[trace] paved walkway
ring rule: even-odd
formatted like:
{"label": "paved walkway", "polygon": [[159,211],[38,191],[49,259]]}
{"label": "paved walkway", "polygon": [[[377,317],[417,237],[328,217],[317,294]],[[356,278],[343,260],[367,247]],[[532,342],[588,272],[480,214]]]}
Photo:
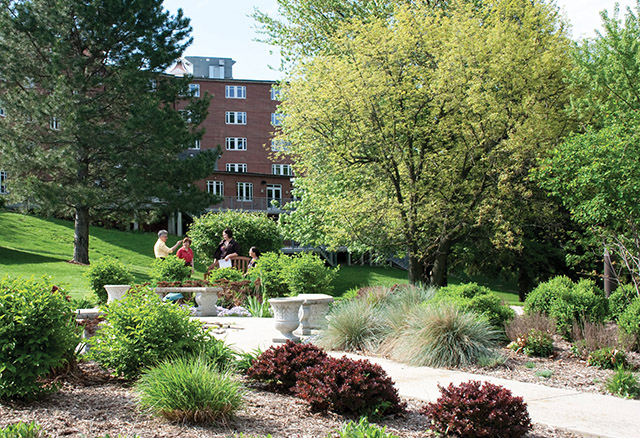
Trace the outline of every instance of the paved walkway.
{"label": "paved walkway", "polygon": [[[470,380],[482,380],[501,385],[511,390],[514,395],[522,396],[527,404],[532,421],[554,427],[561,428],[589,437],[624,438],[640,437],[640,401],[624,399],[592,393],[582,393],[572,390],[556,388],[449,370],[426,367],[414,367],[380,358],[368,357],[369,360],[382,366],[394,381],[401,395],[429,402],[436,400],[439,395],[438,384],[446,386],[450,383],[458,384]],[[216,336],[224,339],[239,351],[251,351],[257,348],[265,349],[272,345],[272,339],[280,334],[274,328],[273,319],[263,318],[214,318],[200,318],[207,323],[223,323],[227,328],[218,331]],[[351,358],[362,358],[358,355],[347,354]],[[340,356],[344,353],[332,353],[332,355]]]}

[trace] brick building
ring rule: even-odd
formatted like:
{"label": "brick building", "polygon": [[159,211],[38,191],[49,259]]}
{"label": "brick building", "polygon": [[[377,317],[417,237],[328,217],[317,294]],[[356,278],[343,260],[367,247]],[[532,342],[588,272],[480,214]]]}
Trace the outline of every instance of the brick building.
{"label": "brick building", "polygon": [[223,197],[224,201],[210,208],[215,209],[240,209],[248,211],[263,211],[274,214],[280,213],[280,207],[291,199],[291,166],[289,162],[274,157],[274,153],[280,146],[272,142],[272,136],[279,122],[277,92],[274,81],[233,79],[232,72],[233,60],[228,58],[200,57],[187,57],[168,72],[177,76],[192,74],[191,93],[197,97],[207,92],[212,96],[208,116],[201,126],[205,129],[205,135],[187,153],[192,153],[219,146],[223,153],[207,179],[196,182],[200,187]]}

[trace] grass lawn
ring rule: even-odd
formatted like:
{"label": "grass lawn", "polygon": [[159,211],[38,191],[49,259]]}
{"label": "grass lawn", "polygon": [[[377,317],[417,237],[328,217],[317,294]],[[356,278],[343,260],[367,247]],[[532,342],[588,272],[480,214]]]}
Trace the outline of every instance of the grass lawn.
{"label": "grass lawn", "polygon": [[[68,263],[73,257],[73,241],[74,237],[73,222],[55,219],[44,219],[32,216],[6,212],[0,212],[0,275],[8,275],[12,277],[50,276],[57,282],[64,284],[72,297],[83,297],[91,294],[88,282],[83,274],[89,267]],[[148,282],[151,265],[154,259],[153,246],[157,238],[157,233],[125,232],[95,227],[90,227],[89,257],[93,261],[108,256],[116,258],[123,262],[133,274],[137,283]],[[168,244],[172,245],[179,239],[175,236],[169,236]],[[196,272],[195,278],[202,278],[204,268],[200,267],[200,272]]]}
{"label": "grass lawn", "polygon": [[[72,297],[85,297],[91,294],[88,282],[83,275],[88,267],[69,263],[73,256],[73,222],[64,220],[48,219],[8,212],[0,212],[0,275],[8,275],[14,278],[20,276],[50,276],[57,282],[64,285]],[[103,257],[110,256],[118,259],[124,263],[134,275],[136,283],[149,282],[151,265],[154,259],[153,246],[157,238],[157,233],[125,232],[97,227],[90,227],[90,260],[95,261]],[[408,283],[407,272],[399,269],[384,267],[354,266],[341,266],[337,277],[333,282],[335,296],[341,296],[350,289],[373,285],[389,286]],[[518,304],[518,296],[513,285],[486,278],[451,275],[450,280],[452,284],[463,282],[475,281],[490,288],[502,298],[510,304]],[[203,278],[205,267],[196,263],[196,272],[194,278]],[[170,236],[167,243],[171,246],[179,239],[175,236]]]}

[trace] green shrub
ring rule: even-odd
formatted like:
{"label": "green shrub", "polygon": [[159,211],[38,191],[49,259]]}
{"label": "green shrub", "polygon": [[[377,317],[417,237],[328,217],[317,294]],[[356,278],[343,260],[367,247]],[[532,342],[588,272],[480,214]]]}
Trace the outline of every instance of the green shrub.
{"label": "green shrub", "polygon": [[136,388],[140,395],[139,400],[142,407],[173,422],[208,423],[229,419],[242,405],[242,397],[243,393],[240,382],[227,372],[222,372],[203,357],[190,357],[164,361],[155,367],[145,371],[137,383]]}
{"label": "green shrub", "polygon": [[268,217],[266,213],[251,213],[235,211],[211,212],[196,218],[190,228],[188,235],[193,241],[192,246],[199,259],[207,263],[213,262],[213,256],[222,238],[223,229],[230,228],[233,232],[233,238],[238,242],[242,256],[248,256],[248,250],[255,245],[262,253],[278,251],[282,248],[283,239],[276,222]]}
{"label": "green shrub", "polygon": [[97,297],[98,303],[102,304],[107,302],[108,296],[106,291],[103,285],[127,285],[133,283],[133,276],[122,262],[114,258],[106,257],[92,263],[88,269],[84,274],[89,281],[91,289]]}
{"label": "green shrub", "polygon": [[608,298],[610,315],[613,320],[618,320],[620,316],[638,295],[633,284],[625,284],[617,287],[617,288]]}
{"label": "green shrub", "polygon": [[320,332],[317,343],[328,350],[359,351],[374,350],[380,341],[383,330],[383,325],[380,315],[380,311],[366,300],[354,299],[352,300],[343,300],[332,307],[327,316],[328,324],[326,328]]}
{"label": "green shrub", "polygon": [[[362,417],[358,423],[350,421],[342,425],[336,432],[338,434],[338,438],[400,438],[392,433],[386,433],[386,427],[381,428],[373,424],[369,423],[366,417]],[[330,438],[334,436],[333,434],[329,434],[327,438]]]}
{"label": "green shrub", "polygon": [[46,438],[49,436],[44,433],[39,425],[34,422],[28,423],[19,422],[12,425],[9,425],[4,428],[0,428],[0,438]]}
{"label": "green shrub", "polygon": [[105,323],[95,336],[89,340],[90,349],[88,357],[108,369],[112,369],[116,375],[121,375],[127,378],[137,377],[143,368],[152,366],[167,358],[190,353],[196,353],[201,349],[200,345],[206,341],[206,332],[200,321],[190,320],[189,310],[175,305],[162,303],[157,294],[144,286],[130,291],[123,299],[105,305]]}
{"label": "green shrub", "polygon": [[605,385],[607,390],[614,395],[626,398],[638,398],[640,395],[640,384],[632,371],[620,367],[616,371],[607,381]]}
{"label": "green shrub", "polygon": [[587,361],[588,365],[598,367],[604,369],[614,369],[627,366],[627,360],[625,352],[622,350],[614,349],[606,347],[591,352],[588,357]]}
{"label": "green shrub", "polygon": [[520,338],[525,338],[530,331],[534,329],[551,335],[555,334],[556,324],[554,320],[540,313],[528,314],[518,315],[510,321],[506,328],[505,332],[509,340],[516,341]]}
{"label": "green shrub", "polygon": [[224,279],[230,281],[240,281],[244,280],[243,275],[241,271],[235,268],[231,267],[226,268],[212,269],[209,273],[208,281],[213,284],[220,279]]}
{"label": "green shrub", "polygon": [[227,370],[235,366],[237,358],[237,353],[228,345],[222,340],[221,340],[212,337],[199,346],[199,356],[206,359],[207,363],[221,371]]}
{"label": "green shrub", "polygon": [[634,299],[630,305],[626,309],[619,317],[618,321],[618,325],[622,333],[635,337],[636,343],[636,347],[640,346],[640,297]]}
{"label": "green shrub", "polygon": [[269,298],[289,296],[290,292],[285,271],[282,267],[289,259],[289,257],[279,252],[268,252],[261,255],[259,264],[252,270],[258,277],[260,281],[262,292]]}
{"label": "green shrub", "polygon": [[473,313],[462,310],[454,305],[444,302],[438,302],[419,306],[407,315],[406,326],[394,333],[389,334],[385,340],[384,349],[389,352],[394,359],[418,366],[451,367],[470,365],[476,363],[479,357],[490,355],[497,344],[499,332],[494,328],[483,318]]}
{"label": "green shrub", "polygon": [[288,258],[281,258],[281,268],[284,272],[285,279],[289,288],[289,295],[293,296],[304,293],[327,294],[331,294],[333,287],[331,284],[332,280],[337,276],[338,267],[333,269],[326,266],[324,261],[316,254],[309,252],[302,252]]}
{"label": "green shrub", "polygon": [[549,333],[536,329],[531,329],[528,333],[519,337],[508,346],[517,353],[523,353],[528,356],[543,357],[547,357],[551,355],[553,351],[553,338]]}
{"label": "green shrub", "polygon": [[474,312],[487,318],[491,325],[499,329],[503,329],[508,322],[515,316],[515,312],[498,297],[491,292],[487,287],[480,286],[476,283],[466,283],[468,284],[452,285],[441,288],[437,291],[435,298],[438,301],[446,301],[454,304],[465,310]]}
{"label": "green shrub", "polygon": [[162,281],[171,282],[181,282],[189,278],[191,274],[191,268],[185,265],[184,260],[178,258],[174,255],[170,255],[162,259],[157,257],[152,264],[151,275],[154,282]]}
{"label": "green shrub", "polygon": [[565,277],[556,277],[547,282],[541,284],[528,295],[525,301],[525,312],[529,314],[535,312],[543,313],[556,320],[557,329],[565,338],[570,339],[574,321],[580,323],[584,321],[595,322],[604,322],[608,316],[607,301],[602,290],[596,286],[594,281],[584,279],[575,284]]}
{"label": "green shrub", "polygon": [[31,279],[3,277],[0,281],[0,399],[30,398],[45,390],[38,378],[47,374],[53,369],[61,366],[73,358],[75,348],[79,341],[79,333],[75,323],[75,312],[66,296],[65,291],[55,286],[49,278]]}

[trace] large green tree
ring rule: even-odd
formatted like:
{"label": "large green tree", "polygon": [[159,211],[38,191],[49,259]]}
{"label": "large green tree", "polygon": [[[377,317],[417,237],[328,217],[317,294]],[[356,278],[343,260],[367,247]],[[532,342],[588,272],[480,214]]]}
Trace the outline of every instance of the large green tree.
{"label": "large green tree", "polygon": [[75,221],[74,262],[88,263],[89,225],[91,218],[101,218],[114,212],[134,213],[139,208],[198,212],[209,203],[209,197],[192,184],[209,173],[218,154],[209,152],[182,159],[177,156],[203,134],[197,127],[206,115],[209,100],[206,96],[199,99],[187,97],[189,78],[177,79],[163,74],[191,42],[189,21],[179,10],[175,17],[164,11],[160,0],[0,0],[0,101],[6,115],[0,119],[0,161],[9,174],[11,196],[43,210],[74,214]]}
{"label": "large green tree", "polygon": [[572,106],[574,113],[583,123],[583,130],[571,136],[542,162],[536,174],[541,185],[562,200],[576,222],[588,228],[609,251],[617,255],[622,269],[616,271],[619,277],[623,272],[632,280],[640,295],[640,180],[640,137],[637,132],[640,124],[640,18],[640,1],[634,11],[628,7],[623,21],[617,7],[612,17],[602,11],[604,31],[594,38],[586,40],[577,47],[574,53],[577,67],[568,78],[576,91]]}
{"label": "large green tree", "polygon": [[330,49],[304,59],[284,89],[282,109],[285,113],[282,138],[291,143],[288,153],[293,157],[302,200],[285,220],[287,233],[294,239],[315,244],[346,245],[409,254],[409,280],[441,285],[447,282],[447,263],[453,246],[481,227],[493,231],[492,239],[514,243],[518,239],[513,200],[532,197],[526,174],[538,156],[558,141],[567,124],[563,109],[569,100],[561,69],[569,65],[569,43],[555,9],[543,2],[524,0],[500,0],[480,6],[467,2],[447,2],[447,8],[435,8],[427,2],[395,5],[392,17],[348,20],[330,40]]}

